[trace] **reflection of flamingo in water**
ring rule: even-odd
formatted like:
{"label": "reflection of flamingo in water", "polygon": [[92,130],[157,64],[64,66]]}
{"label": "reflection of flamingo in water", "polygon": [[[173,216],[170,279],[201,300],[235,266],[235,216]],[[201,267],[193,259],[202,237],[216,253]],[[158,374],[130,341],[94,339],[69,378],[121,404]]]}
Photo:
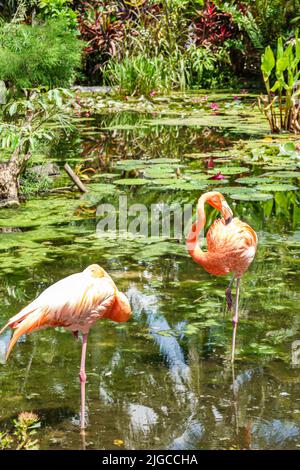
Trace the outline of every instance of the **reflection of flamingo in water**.
{"label": "reflection of flamingo in water", "polygon": [[85,365],[87,339],[90,328],[99,318],[108,318],[114,321],[121,322],[127,321],[131,314],[131,308],[125,295],[118,290],[111,277],[99,265],[91,265],[82,272],[74,274],[63,279],[49,287],[36,299],[9,320],[0,333],[1,334],[5,328],[10,327],[15,330],[14,334],[9,344],[6,359],[18,339],[23,335],[42,328],[61,326],[72,331],[75,336],[81,331],[83,341],[80,371],[81,393],[81,428],[85,428],[85,384],[86,380]]}
{"label": "reflection of flamingo in water", "polygon": [[[234,273],[226,292],[227,303],[230,311],[232,304],[231,288],[235,279],[237,279],[235,310],[233,321],[232,355],[230,360],[234,362],[236,334],[238,319],[238,305],[240,281],[241,278],[253,260],[256,252],[257,244],[257,236],[254,230],[247,224],[241,221],[237,218],[233,218],[233,214],[224,197],[220,192],[212,191],[204,194],[199,198],[197,206],[197,215],[198,219],[192,226],[186,241],[188,250],[193,259],[198,263],[203,266],[205,270],[214,275],[224,275]],[[207,234],[207,251],[203,252],[198,243],[198,238],[205,225],[206,220],[204,207],[206,202],[222,213],[223,218],[216,220],[210,228]]]}
{"label": "reflection of flamingo in water", "polygon": [[[204,433],[204,428],[202,424],[194,418],[195,411],[199,398],[195,395],[190,386],[191,378],[191,370],[185,360],[183,352],[180,345],[177,340],[173,335],[167,336],[159,334],[161,332],[168,332],[170,328],[169,324],[163,314],[160,313],[158,307],[158,298],[154,295],[148,295],[140,293],[136,288],[132,287],[127,293],[129,299],[136,317],[140,317],[142,314],[146,315],[146,320],[155,342],[158,346],[168,365],[173,382],[177,393],[187,393],[189,405],[191,408],[191,413],[185,421],[183,433],[171,442],[168,447],[170,449],[192,449],[196,448]],[[177,324],[174,329],[180,330],[183,324]]]}

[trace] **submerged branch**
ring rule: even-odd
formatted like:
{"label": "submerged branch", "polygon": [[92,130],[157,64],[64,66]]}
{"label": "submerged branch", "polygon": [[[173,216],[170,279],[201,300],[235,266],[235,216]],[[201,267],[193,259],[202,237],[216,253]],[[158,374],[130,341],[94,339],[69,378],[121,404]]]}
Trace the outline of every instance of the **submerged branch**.
{"label": "submerged branch", "polygon": [[66,163],[64,166],[64,168],[67,173],[76,186],[78,187],[80,191],[84,193],[88,192],[87,188],[84,185],[81,181],[79,177],[75,174],[71,167]]}

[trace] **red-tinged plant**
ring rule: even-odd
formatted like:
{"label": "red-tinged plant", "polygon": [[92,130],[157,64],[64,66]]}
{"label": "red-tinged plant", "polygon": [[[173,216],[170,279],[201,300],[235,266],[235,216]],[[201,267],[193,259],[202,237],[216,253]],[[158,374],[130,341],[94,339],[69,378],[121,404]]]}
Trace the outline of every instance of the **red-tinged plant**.
{"label": "red-tinged plant", "polygon": [[203,46],[221,46],[225,40],[231,38],[234,32],[234,26],[232,16],[230,13],[225,13],[218,9],[214,3],[208,1],[204,6],[203,10],[198,12],[198,16],[194,21],[193,41],[196,45]]}
{"label": "red-tinged plant", "polygon": [[140,21],[144,17],[150,14],[155,16],[159,11],[160,13],[161,7],[156,3],[154,3],[150,0],[120,0],[116,3],[118,3],[118,18],[121,18],[123,20],[127,20]]}
{"label": "red-tinged plant", "polygon": [[97,1],[87,1],[81,3],[78,17],[79,29],[82,37],[87,43],[85,52],[89,58],[91,72],[94,73],[105,63],[112,57],[116,57],[119,51],[119,47],[124,38],[124,25],[122,21],[118,19],[115,6],[113,2]]}
{"label": "red-tinged plant", "polygon": [[87,43],[85,50],[87,75],[90,76],[101,69],[111,58],[116,57],[120,60],[124,53],[125,38],[128,34],[137,35],[135,25],[140,22],[147,23],[147,19],[151,20],[160,10],[159,4],[153,4],[151,0],[96,0],[78,1],[74,0],[74,5],[78,13],[78,23],[81,36]]}

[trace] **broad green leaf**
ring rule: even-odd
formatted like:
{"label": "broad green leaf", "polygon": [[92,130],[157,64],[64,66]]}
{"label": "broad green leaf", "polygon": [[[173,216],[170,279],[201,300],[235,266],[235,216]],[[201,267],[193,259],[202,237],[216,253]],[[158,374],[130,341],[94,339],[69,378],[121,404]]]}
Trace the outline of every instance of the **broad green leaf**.
{"label": "broad green leaf", "polygon": [[268,77],[269,77],[275,65],[275,59],[274,54],[270,46],[267,46],[263,55],[262,56],[261,69],[264,74]]}

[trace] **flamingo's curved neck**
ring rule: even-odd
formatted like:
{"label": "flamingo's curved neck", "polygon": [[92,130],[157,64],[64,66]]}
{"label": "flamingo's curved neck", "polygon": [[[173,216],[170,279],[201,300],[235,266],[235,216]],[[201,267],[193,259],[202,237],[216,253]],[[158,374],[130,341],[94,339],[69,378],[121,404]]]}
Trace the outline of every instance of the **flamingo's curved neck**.
{"label": "flamingo's curved neck", "polygon": [[206,219],[204,207],[205,203],[205,197],[201,196],[199,200],[197,206],[197,220],[193,224],[190,230],[186,239],[186,245],[189,253],[194,260],[201,265],[205,264],[207,256],[207,253],[202,250],[199,245],[198,238],[205,225]]}

